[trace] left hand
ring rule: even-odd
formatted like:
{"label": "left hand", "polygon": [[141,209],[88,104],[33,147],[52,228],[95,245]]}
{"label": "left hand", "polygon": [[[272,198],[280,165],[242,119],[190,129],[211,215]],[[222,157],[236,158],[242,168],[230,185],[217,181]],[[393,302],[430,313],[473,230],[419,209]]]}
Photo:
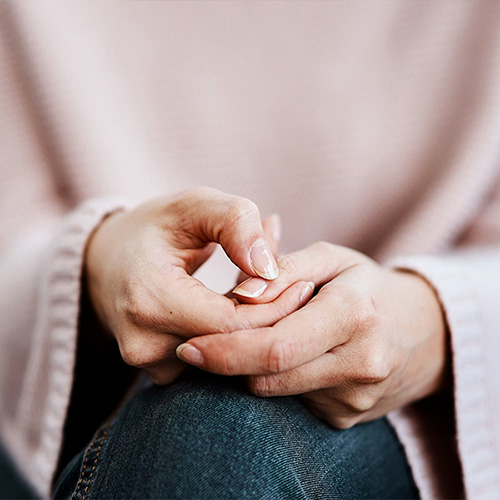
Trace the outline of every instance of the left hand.
{"label": "left hand", "polygon": [[[280,276],[271,283],[255,277],[236,288],[234,293],[243,302],[258,303],[271,301],[293,283],[302,280],[313,282],[318,292],[305,306],[269,327],[238,331],[227,334],[216,333],[192,338],[187,343],[200,351],[203,360],[199,368],[224,375],[248,375],[249,390],[260,396],[301,395],[305,403],[313,413],[334,427],[347,428],[359,422],[373,419],[438,391],[445,385],[449,367],[446,326],[438,299],[429,284],[418,276],[410,273],[386,269],[359,252],[320,241],[304,250],[279,258]],[[257,296],[245,297],[237,292],[240,287],[261,291]],[[189,363],[188,359],[178,349],[179,357]]]}

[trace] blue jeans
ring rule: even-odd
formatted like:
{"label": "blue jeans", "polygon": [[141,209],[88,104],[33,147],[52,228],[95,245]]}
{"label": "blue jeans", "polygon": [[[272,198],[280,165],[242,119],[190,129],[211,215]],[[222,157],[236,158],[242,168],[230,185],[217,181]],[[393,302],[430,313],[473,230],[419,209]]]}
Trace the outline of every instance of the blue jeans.
{"label": "blue jeans", "polygon": [[89,446],[71,461],[62,474],[56,487],[55,498],[98,499],[116,498],[221,499],[259,499],[418,498],[418,494],[401,445],[387,420],[381,419],[346,430],[335,430],[316,419],[296,398],[288,397],[261,399],[250,395],[238,378],[224,378],[196,372],[167,387],[148,386],[142,389],[120,409],[118,413],[98,430]]}

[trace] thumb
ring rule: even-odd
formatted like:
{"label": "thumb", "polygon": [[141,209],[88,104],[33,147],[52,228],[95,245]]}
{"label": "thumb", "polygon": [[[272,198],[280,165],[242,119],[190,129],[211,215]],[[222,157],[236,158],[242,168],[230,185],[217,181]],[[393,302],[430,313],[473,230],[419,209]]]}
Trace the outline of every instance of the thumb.
{"label": "thumb", "polygon": [[[280,254],[279,249],[279,245],[281,234],[281,219],[278,213],[273,215],[269,216],[262,220],[262,224],[264,232],[266,238],[269,243],[273,255],[276,259]],[[239,284],[245,280],[249,279],[249,275],[243,272],[240,272],[236,281],[236,284]]]}
{"label": "thumb", "polygon": [[249,276],[259,276],[267,280],[272,280],[278,277],[279,271],[271,246],[264,231],[259,211],[255,203],[245,198],[227,194],[211,188],[202,187],[192,189],[184,194],[179,201],[185,216],[181,218],[184,231],[204,243],[211,241],[219,243],[233,263]]}

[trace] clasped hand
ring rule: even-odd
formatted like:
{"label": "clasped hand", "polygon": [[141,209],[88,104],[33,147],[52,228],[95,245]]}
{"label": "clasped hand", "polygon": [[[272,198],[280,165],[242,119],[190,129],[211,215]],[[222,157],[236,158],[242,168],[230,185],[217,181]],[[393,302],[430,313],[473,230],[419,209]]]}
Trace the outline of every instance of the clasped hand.
{"label": "clasped hand", "polygon": [[[259,396],[299,395],[312,412],[331,425],[342,428],[375,418],[440,390],[446,382],[448,368],[446,328],[439,302],[430,285],[417,275],[384,268],[366,256],[350,249],[323,242],[315,243],[306,249],[275,259],[276,247],[270,220],[262,224],[257,207],[251,201],[207,188],[196,188],[173,198],[155,200],[132,211],[114,214],[99,227],[89,243],[86,261],[86,272],[90,299],[101,322],[116,338],[123,358],[128,364],[144,368],[156,384],[168,384],[177,378],[188,363],[210,372],[226,375],[244,375],[250,391]],[[237,300],[220,295],[208,289],[191,275],[212,253],[216,242],[220,243],[232,261],[250,278],[236,287],[233,293]]]}

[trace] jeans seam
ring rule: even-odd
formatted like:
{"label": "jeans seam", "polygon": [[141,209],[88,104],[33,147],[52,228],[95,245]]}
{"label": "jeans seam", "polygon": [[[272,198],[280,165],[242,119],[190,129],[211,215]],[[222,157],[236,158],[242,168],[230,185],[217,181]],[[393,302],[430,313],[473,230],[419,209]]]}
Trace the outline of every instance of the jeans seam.
{"label": "jeans seam", "polygon": [[92,465],[92,468],[88,477],[86,486],[83,490],[83,494],[81,500],[84,500],[86,496],[100,456],[101,450],[108,433],[111,421],[110,420],[104,429],[102,436],[99,436],[99,432],[97,432],[86,453],[80,477],[76,486],[73,494],[72,499],[76,498],[82,487],[82,484],[85,478],[85,473],[89,464],[89,458],[90,454],[95,448],[96,443],[99,442],[99,445],[97,449],[97,453]]}

